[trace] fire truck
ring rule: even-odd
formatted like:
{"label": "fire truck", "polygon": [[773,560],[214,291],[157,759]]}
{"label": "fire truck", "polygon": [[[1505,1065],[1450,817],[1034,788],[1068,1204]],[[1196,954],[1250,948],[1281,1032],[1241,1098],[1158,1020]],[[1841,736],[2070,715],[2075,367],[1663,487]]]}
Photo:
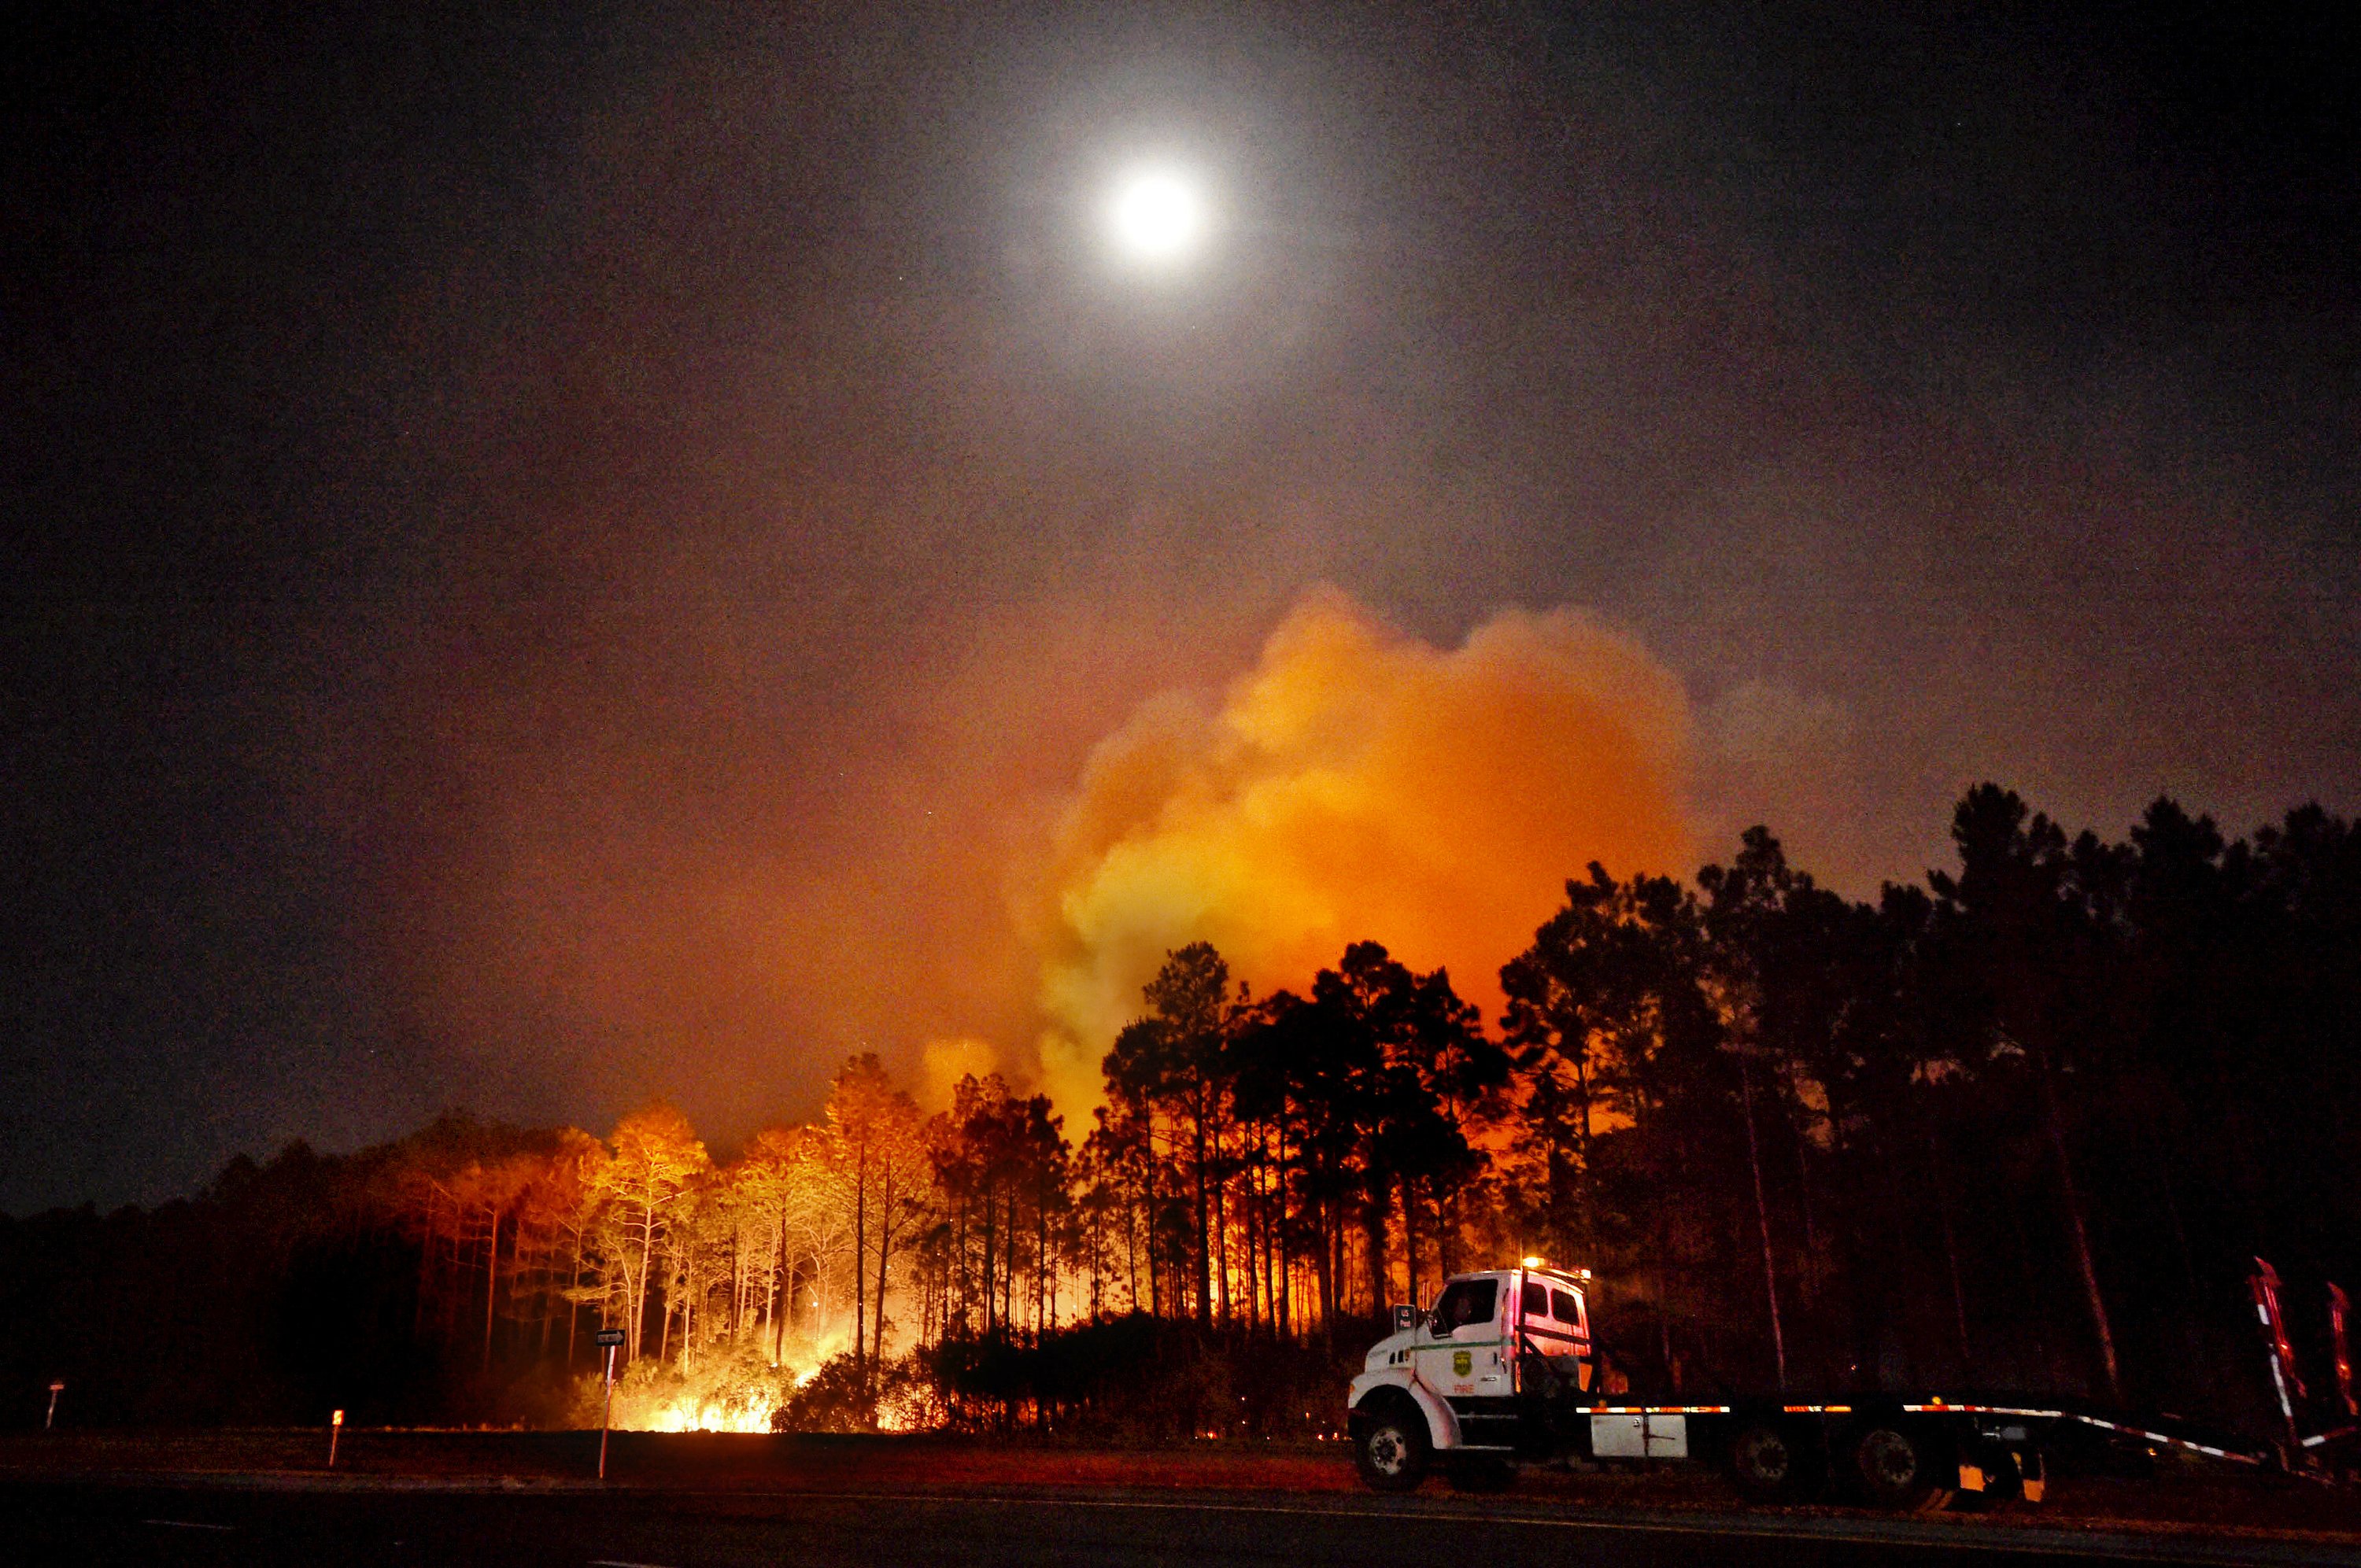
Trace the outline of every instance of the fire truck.
{"label": "fire truck", "polygon": [[[1832,1491],[1847,1500],[1891,1508],[1937,1508],[1962,1497],[2039,1502],[2046,1481],[2045,1455],[2092,1444],[2187,1452],[2226,1464],[2277,1468],[2328,1477],[2320,1452],[2352,1440],[2355,1426],[2300,1437],[2295,1401],[2302,1396],[2279,1309],[2279,1280],[2260,1259],[2251,1287],[2287,1436],[2261,1444],[2165,1416],[2140,1418],[2078,1403],[1922,1393],[1812,1397],[1784,1392],[1713,1403],[1658,1403],[1609,1388],[1594,1340],[1592,1276],[1526,1258],[1517,1267],[1452,1276],[1428,1310],[1396,1307],[1393,1332],[1372,1348],[1348,1392],[1349,1429],[1362,1481],[1378,1491],[1411,1491],[1437,1467],[1461,1490],[1499,1490],[1512,1483],[1518,1464],[1579,1460],[1596,1462],[1701,1461],[1720,1465],[1741,1492],[1756,1501],[1802,1502]],[[2336,1382],[2344,1414],[2355,1414],[2342,1292],[2331,1287]]]}

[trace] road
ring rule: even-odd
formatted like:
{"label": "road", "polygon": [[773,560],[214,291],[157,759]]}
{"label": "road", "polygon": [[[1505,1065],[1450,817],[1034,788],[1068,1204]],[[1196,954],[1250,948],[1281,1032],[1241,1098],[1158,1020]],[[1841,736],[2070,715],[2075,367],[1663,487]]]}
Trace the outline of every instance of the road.
{"label": "road", "polygon": [[1999,1525],[1850,1517],[1581,1511],[1502,1499],[1286,1497],[1242,1492],[1129,1492],[1115,1489],[694,1492],[539,1486],[513,1489],[379,1486],[345,1487],[14,1479],[0,1483],[0,1558],[26,1568],[53,1564],[261,1565],[485,1565],[489,1568],[804,1568],[1044,1564],[1424,1568],[1460,1564],[1738,1565],[1942,1563],[2023,1568],[2103,1561],[2355,1564],[2361,1556],[2326,1544],[2186,1536],[2065,1533]]}

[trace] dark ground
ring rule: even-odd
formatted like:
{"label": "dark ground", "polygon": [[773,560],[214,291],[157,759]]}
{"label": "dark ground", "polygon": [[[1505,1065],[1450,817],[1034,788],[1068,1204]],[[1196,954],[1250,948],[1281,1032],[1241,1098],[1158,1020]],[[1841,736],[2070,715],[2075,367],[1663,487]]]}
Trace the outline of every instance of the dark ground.
{"label": "dark ground", "polygon": [[612,1563],[708,1568],[741,1563],[1132,1563],[1443,1564],[1470,1563],[1735,1563],[2130,1561],[2361,1564],[2361,1508],[2342,1491],[2191,1475],[2149,1483],[2069,1482],[2048,1507],[1915,1519],[1836,1508],[1753,1510],[1736,1505],[1712,1474],[1675,1467],[1649,1475],[1531,1473],[1509,1497],[1456,1496],[1437,1481],[1406,1500],[1360,1492],[1342,1453],[1245,1451],[1235,1445],[1147,1452],[1024,1448],[928,1440],[620,1436],[605,1488],[588,1478],[596,1434],[355,1432],[327,1475],[321,1433],[236,1432],[0,1438],[0,1559],[22,1564],[489,1563],[503,1568]]}

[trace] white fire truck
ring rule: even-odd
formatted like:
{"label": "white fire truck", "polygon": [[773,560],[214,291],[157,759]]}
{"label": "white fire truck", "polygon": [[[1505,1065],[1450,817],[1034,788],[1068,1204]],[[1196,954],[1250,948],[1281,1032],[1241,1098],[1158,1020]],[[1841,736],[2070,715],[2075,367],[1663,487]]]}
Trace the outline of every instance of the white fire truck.
{"label": "white fire truck", "polygon": [[[2301,1439],[2287,1393],[2295,1375],[2279,1308],[2277,1277],[2260,1263],[2253,1291],[2289,1432],[2286,1442],[2260,1444],[2206,1432],[2174,1418],[2135,1419],[2071,1403],[1862,1393],[1824,1399],[1784,1393],[1722,1403],[1653,1403],[1607,1389],[1593,1339],[1591,1275],[1526,1259],[1516,1268],[1453,1276],[1429,1310],[1395,1308],[1395,1332],[1372,1348],[1348,1395],[1350,1430],[1363,1481],[1378,1491],[1413,1490],[1436,1465],[1460,1489],[1497,1490],[1512,1481],[1517,1464],[1574,1458],[1593,1461],[1697,1460],[1721,1464],[1743,1493],[1760,1501],[1802,1501],[1831,1488],[1851,1500],[1889,1508],[1938,1508],[1961,1494],[2039,1501],[2045,1483],[2044,1454],[2078,1437],[2185,1451],[2237,1464],[2302,1468],[2323,1445],[2349,1439],[2352,1428]],[[2353,1400],[2342,1310],[2334,1312],[2338,1391],[2348,1411]]]}

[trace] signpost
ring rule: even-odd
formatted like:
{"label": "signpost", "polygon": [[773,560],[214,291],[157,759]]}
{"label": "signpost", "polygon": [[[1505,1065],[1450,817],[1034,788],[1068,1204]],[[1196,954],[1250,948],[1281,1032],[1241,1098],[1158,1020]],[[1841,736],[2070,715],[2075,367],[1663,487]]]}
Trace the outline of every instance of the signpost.
{"label": "signpost", "polygon": [[49,1384],[49,1402],[44,1426],[45,1431],[53,1430],[55,1414],[59,1398],[66,1385],[62,1379],[56,1379]]}
{"label": "signpost", "polygon": [[328,1458],[328,1467],[333,1470],[335,1463],[338,1438],[345,1420],[345,1411],[341,1409],[336,1409],[332,1413],[331,1434],[331,1442]]}
{"label": "signpost", "polygon": [[595,1343],[606,1351],[604,1393],[598,1476],[603,1483],[606,1475],[609,1430],[610,1422],[616,1350],[624,1343],[625,1333],[620,1328],[608,1328],[598,1331]]}

